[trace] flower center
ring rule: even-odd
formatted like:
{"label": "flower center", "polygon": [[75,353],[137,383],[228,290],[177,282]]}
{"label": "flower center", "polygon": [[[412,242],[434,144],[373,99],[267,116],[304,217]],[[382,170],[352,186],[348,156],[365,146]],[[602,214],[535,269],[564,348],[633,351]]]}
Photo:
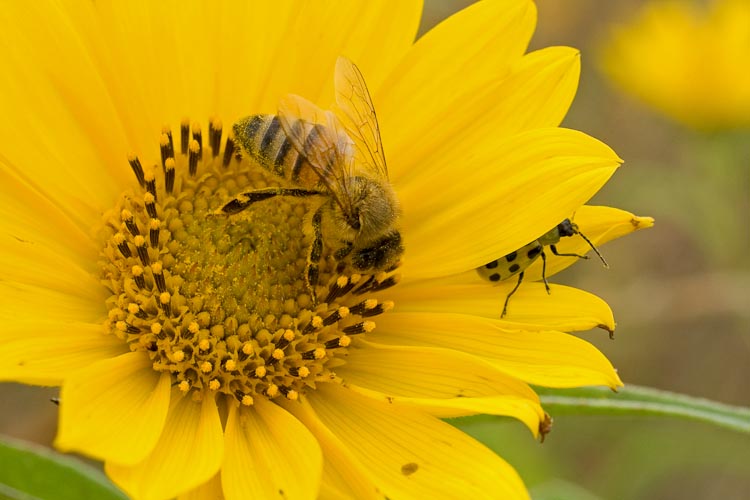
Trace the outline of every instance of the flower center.
{"label": "flower center", "polygon": [[257,397],[297,399],[303,391],[314,388],[316,383],[335,379],[334,368],[344,363],[341,353],[356,345],[356,336],[374,330],[372,318],[391,308],[394,303],[369,296],[398,282],[398,276],[382,272],[372,275],[351,273],[335,260],[331,247],[324,245],[316,294],[321,303],[313,304],[304,275],[312,237],[308,229],[310,206],[296,198],[277,198],[253,204],[246,211],[230,216],[215,215],[215,211],[238,193],[268,186],[282,186],[285,181],[250,159],[244,158],[231,137],[222,145],[222,124],[212,119],[204,145],[200,126],[183,121],[180,132],[180,151],[176,153],[172,133],[166,128],[161,137],[161,164],[145,170],[135,154],[128,159],[141,187],[123,192],[113,209],[105,215],[101,238],[103,245],[100,255],[101,279],[112,295],[106,301],[109,312],[105,327],[135,350],[150,356],[154,370],[171,373],[174,385],[184,392],[210,390],[230,395],[247,406]]}

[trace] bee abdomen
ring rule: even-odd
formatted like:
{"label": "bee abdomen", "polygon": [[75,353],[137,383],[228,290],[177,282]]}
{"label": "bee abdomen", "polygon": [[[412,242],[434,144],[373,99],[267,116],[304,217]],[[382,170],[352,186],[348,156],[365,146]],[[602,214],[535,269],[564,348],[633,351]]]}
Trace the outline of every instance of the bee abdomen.
{"label": "bee abdomen", "polygon": [[277,115],[252,115],[241,119],[234,125],[233,129],[235,136],[245,151],[254,159],[264,167],[276,174],[288,180],[295,181],[299,178],[299,174],[305,163],[304,159],[295,149],[283,129]]}
{"label": "bee abdomen", "polygon": [[477,268],[478,274],[485,279],[494,282],[503,281],[527,269],[542,253],[543,247],[539,241],[535,240],[521,248],[502,257],[492,261],[481,267]]}

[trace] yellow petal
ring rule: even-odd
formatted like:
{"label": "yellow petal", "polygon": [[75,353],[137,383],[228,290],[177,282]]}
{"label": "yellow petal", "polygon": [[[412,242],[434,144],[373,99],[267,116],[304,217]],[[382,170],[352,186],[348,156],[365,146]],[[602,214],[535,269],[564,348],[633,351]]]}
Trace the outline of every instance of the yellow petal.
{"label": "yellow petal", "polygon": [[[580,52],[572,47],[556,46],[542,49],[526,54],[513,69],[510,76],[494,89],[489,90],[499,98],[492,108],[486,110],[485,119],[479,124],[485,127],[477,136],[487,134],[506,135],[528,129],[542,127],[559,126],[566,114],[575,96],[580,74]],[[486,126],[493,121],[500,125],[501,130]],[[494,116],[491,121],[489,115]]]}
{"label": "yellow petal", "polygon": [[90,223],[85,224],[86,230],[82,228],[83,222],[56,205],[32,185],[24,181],[4,163],[0,160],[0,173],[3,179],[0,188],[0,241],[0,316],[12,321],[31,318],[47,320],[100,321],[102,314],[103,290],[100,283],[90,272],[96,263],[96,253],[93,243],[88,234]]}
{"label": "yellow petal", "polygon": [[343,492],[346,490],[337,489],[333,484],[329,484],[324,481],[321,485],[321,489],[319,492],[319,500],[347,500],[351,498],[373,498],[371,499],[381,498],[375,494],[367,497],[359,497],[361,496],[353,497],[351,494]]}
{"label": "yellow petal", "polygon": [[[8,289],[17,285],[24,287],[36,287],[68,297],[71,302],[80,301],[88,302],[101,313],[100,305],[103,301],[103,290],[99,281],[89,272],[81,268],[74,262],[32,239],[25,239],[15,234],[5,233],[0,239],[4,247],[0,254],[0,278],[6,286],[6,293],[12,297],[14,293]],[[8,306],[7,302],[3,305]]]}
{"label": "yellow petal", "polygon": [[[525,280],[510,300],[507,316],[502,320],[506,328],[531,330],[546,329],[565,331],[583,331],[599,327],[611,332],[615,327],[612,310],[601,298],[579,289],[553,284],[554,292],[547,294],[542,285]],[[398,312],[424,312],[468,314],[496,319],[500,319],[506,296],[515,285],[516,280],[512,279],[495,284],[483,280],[474,270],[445,278],[409,283],[389,290],[388,298],[395,301]]]}
{"label": "yellow petal", "polygon": [[316,438],[324,455],[323,479],[321,484],[320,497],[330,499],[343,500],[353,498],[367,500],[382,500],[384,494],[380,493],[371,478],[371,472],[362,465],[354,456],[345,443],[335,435],[318,420],[308,404],[300,404],[281,400],[280,405],[285,408],[307,427]]}
{"label": "yellow petal", "polygon": [[[615,328],[613,313],[607,303],[599,297],[579,289],[551,284],[549,294],[543,284],[524,281],[509,302],[507,313],[503,320],[506,329],[516,328],[525,330],[548,329],[567,331],[583,331],[595,328],[601,328],[612,334]],[[496,288],[499,300],[503,303],[514,284],[504,283]]]}
{"label": "yellow petal", "polygon": [[123,161],[127,150],[117,114],[100,80],[97,69],[81,45],[79,33],[59,6],[14,3],[6,5],[0,14],[0,43],[4,56],[4,65],[9,76],[0,80],[0,109],[6,118],[0,124],[4,160],[15,167],[22,175],[59,205],[73,207],[90,220],[96,220],[102,206],[111,201],[117,192],[117,180],[126,180],[126,163],[118,177],[115,160]]}
{"label": "yellow petal", "polygon": [[[606,251],[599,248],[604,243],[631,233],[637,230],[653,227],[654,221],[652,217],[641,217],[620,209],[603,206],[594,206],[584,205],[578,209],[572,219],[578,226],[580,232],[586,236],[602,253],[606,255]],[[556,246],[559,253],[575,253],[581,255],[588,255],[593,264],[601,265],[599,258],[591,251],[591,247],[579,236],[562,238]],[[546,273],[548,278],[582,259],[575,257],[558,257],[547,251],[547,260]],[[525,278],[532,281],[541,279],[542,269],[541,259],[531,265],[525,273]]]}
{"label": "yellow petal", "polygon": [[[0,171],[3,181],[0,186],[0,223],[8,236],[44,247],[59,254],[60,258],[66,258],[70,261],[89,262],[92,257],[96,257],[96,247],[90,236],[90,220],[82,220],[71,206],[61,207],[52,202],[50,198],[42,192],[32,179],[0,159]],[[4,254],[9,248],[4,244],[0,249]]]}
{"label": "yellow petal", "polygon": [[[211,2],[195,2],[177,7],[170,3],[139,1],[125,4],[97,5],[91,9],[71,9],[70,15],[83,36],[87,48],[100,70],[128,132],[132,134],[138,126],[158,130],[162,122],[176,123],[185,114],[202,119],[216,113],[231,123],[241,116],[252,112],[275,112],[279,98],[289,93],[297,93],[325,105],[332,100],[332,73],[336,58],[344,53],[356,62],[362,61],[363,71],[374,84],[383,79],[385,70],[411,45],[419,22],[421,3],[417,1],[401,2],[388,8],[376,2],[350,2],[343,4],[301,4],[291,1],[268,3],[230,2],[218,8]],[[124,80],[131,74],[150,75],[141,81]],[[199,33],[203,43],[194,43]]]}
{"label": "yellow petal", "polygon": [[372,478],[384,495],[390,498],[487,498],[524,499],[529,497],[518,475],[510,466],[484,446],[445,422],[415,410],[374,400],[355,393],[336,384],[320,384],[315,392],[309,393],[306,399],[322,425],[346,444],[349,451],[370,473]]}
{"label": "yellow petal", "polygon": [[[36,322],[45,323],[55,321],[70,323],[80,322],[95,323],[100,323],[104,315],[103,306],[103,297],[97,301],[57,291],[41,286],[30,285],[14,281],[0,281],[0,317],[6,325],[17,324],[24,325],[30,330]],[[102,288],[100,283],[97,287],[97,294]],[[99,332],[105,331],[99,326]]]}
{"label": "yellow petal", "polygon": [[602,244],[631,233],[637,230],[649,228],[654,225],[654,218],[638,216],[620,209],[604,206],[598,206],[584,205],[578,209],[574,215],[573,220],[587,236],[591,233],[590,239],[595,243]]}
{"label": "yellow petal", "polygon": [[[224,32],[224,26],[217,26],[216,38],[222,46],[218,51],[224,55],[228,64],[237,69],[237,74],[219,85],[232,87],[218,93],[215,100],[228,103],[219,110],[233,119],[250,112],[274,112],[280,98],[289,93],[301,95],[326,107],[333,101],[333,70],[338,55],[345,55],[360,67],[371,88],[376,88],[387,72],[412,44],[419,24],[422,6],[420,1],[409,0],[386,6],[377,2],[350,2],[330,4],[310,4],[285,1],[266,5],[246,4],[242,12],[233,14],[239,19],[225,18],[230,30],[228,34]],[[243,55],[243,63],[237,68],[237,51]]]}
{"label": "yellow petal", "polygon": [[608,146],[582,133],[566,129],[533,129],[504,140],[488,140],[485,144],[472,146],[471,154],[458,150],[447,154],[441,163],[429,165],[430,174],[420,177],[419,182],[397,187],[403,207],[403,226],[407,249],[403,271],[405,280],[443,276],[473,269],[512,251],[535,239],[573,212],[594,194],[616,170],[621,161]]}
{"label": "yellow petal", "polygon": [[507,375],[495,366],[481,358],[453,350],[424,347],[382,345],[371,342],[360,341],[358,348],[350,350],[346,364],[336,370],[347,387],[368,396],[391,402],[415,406],[442,418],[482,413],[515,417],[522,421],[535,433],[544,414],[538,403],[538,397],[527,385]]}
{"label": "yellow petal", "polygon": [[226,427],[225,444],[225,455],[222,473],[223,492],[228,500],[251,498],[264,498],[313,499],[317,497],[323,464],[322,453],[316,440],[303,424],[285,410],[259,396],[251,408],[231,406]]}
{"label": "yellow petal", "polygon": [[89,2],[51,6],[10,4],[0,14],[0,39],[6,71],[13,78],[0,79],[0,108],[6,118],[0,125],[0,132],[5,139],[3,154],[61,204],[77,206],[92,218],[113,199],[119,186],[134,182],[124,157],[131,149],[145,155],[143,163],[149,165],[158,161],[158,133],[164,123],[176,125],[184,115],[203,120],[217,113],[229,124],[243,114],[274,111],[279,98],[292,91],[316,100],[324,96],[327,104],[333,98],[331,83],[334,60],[344,52],[356,61],[362,60],[363,69],[374,84],[383,79],[386,71],[411,45],[419,22],[421,2],[399,2],[388,7],[376,2],[350,2],[328,6],[287,1],[270,3],[231,2],[218,7],[211,2],[191,2],[182,6],[167,2],[134,1],[123,3]]}
{"label": "yellow petal", "polygon": [[[389,395],[420,398],[435,398],[476,397],[503,394],[513,395],[538,402],[536,394],[525,384],[511,377],[480,357],[472,356],[455,350],[424,347],[385,345],[361,341],[357,348],[349,351],[346,364],[338,368],[337,372],[347,384],[354,384]],[[374,334],[373,339],[379,342],[379,334]]]}
{"label": "yellow petal", "polygon": [[[533,3],[525,0],[506,0],[502,1],[478,2],[452,16],[425,34],[393,69],[375,97],[386,152],[391,160],[391,179],[398,181],[402,175],[417,167],[420,156],[410,152],[414,144],[431,143],[430,134],[436,129],[454,130],[452,124],[439,121],[441,109],[455,107],[458,103],[457,98],[478,87],[506,76],[514,63],[524,52],[535,26],[536,12]],[[446,133],[438,132],[438,137]]]}
{"label": "yellow petal", "polygon": [[146,354],[141,352],[132,352],[114,358],[100,361],[73,373],[65,379],[61,392],[60,421],[55,445],[64,452],[77,451],[102,460],[113,460],[125,464],[134,464],[144,459],[155,445],[161,433],[169,406],[171,377],[167,373],[159,374],[151,368],[151,362]]}
{"label": "yellow petal", "polygon": [[453,349],[486,359],[508,375],[532,384],[553,387],[573,387],[591,385],[605,385],[614,388],[622,384],[610,362],[592,345],[570,334],[552,331],[523,331],[506,329],[503,321],[460,314],[442,313],[389,313],[378,319],[378,327],[375,339],[380,343],[392,345],[407,345],[428,346]]}
{"label": "yellow petal", "polygon": [[169,412],[160,438],[150,455],[143,461],[133,466],[122,465],[112,462],[105,463],[105,470],[110,478],[130,496],[144,500],[158,500],[167,499],[191,490],[207,481],[219,471],[223,455],[223,443],[222,428],[217,407],[212,394],[205,393],[202,402],[197,402],[173,389]]}
{"label": "yellow petal", "polygon": [[[559,126],[575,95],[580,71],[580,55],[577,50],[567,47],[551,47],[525,55],[512,66],[508,75],[503,78],[487,82],[477,82],[476,87],[462,88],[463,94],[455,97],[455,103],[447,102],[429,109],[429,120],[418,129],[422,137],[416,138],[407,132],[394,147],[397,152],[401,149],[406,150],[415,163],[398,177],[398,183],[405,183],[414,176],[424,172],[424,166],[442,162],[441,158],[453,149],[466,153],[467,145],[475,145],[534,128]],[[408,161],[396,155],[392,162],[398,165]]]}
{"label": "yellow petal", "polygon": [[[55,294],[62,297],[62,303],[71,303],[71,309],[87,308],[87,314],[76,317],[80,320],[89,320],[102,317],[102,303],[106,296],[99,280],[90,272],[78,264],[82,258],[74,260],[58,253],[55,248],[21,231],[4,232],[10,228],[6,227],[0,237],[3,248],[0,252],[0,295],[3,310],[11,310],[8,316],[19,317],[19,311],[13,307],[17,304],[24,309],[25,293],[32,289],[40,290],[44,293]],[[59,303],[51,302],[43,302],[37,297],[33,302],[37,312],[33,317],[45,314],[48,303],[51,311],[58,308]]]}
{"label": "yellow petal", "polygon": [[395,396],[345,382],[344,386],[353,391],[371,398],[401,407],[410,407],[440,418],[451,418],[481,414],[510,417],[516,418],[527,426],[534,436],[538,436],[540,425],[546,415],[539,403],[528,399],[516,396],[500,395],[480,397],[424,398],[405,397]]}
{"label": "yellow petal", "polygon": [[112,358],[128,351],[127,345],[113,336],[104,334],[102,325],[76,322],[34,321],[21,322],[16,320],[9,323],[0,332],[0,380],[21,382],[29,384],[46,385],[60,385],[69,374],[104,359]]}
{"label": "yellow petal", "polygon": [[209,481],[186,493],[178,496],[176,500],[224,500],[221,482],[221,474],[215,474]]}
{"label": "yellow petal", "polygon": [[[422,14],[422,0],[407,0],[386,5],[378,2],[356,1],[326,5],[322,4],[314,5],[303,19],[305,24],[319,25],[324,35],[316,39],[316,44],[322,39],[336,41],[331,54],[339,53],[354,61],[366,77],[367,85],[371,92],[378,88],[388,73],[412,46],[416,37]],[[321,60],[330,65],[330,59],[321,59],[321,54],[317,53],[307,61],[312,65],[319,65]],[[311,33],[307,31],[298,34],[303,44],[305,40],[310,40]],[[330,66],[327,76],[333,77],[333,66]],[[332,99],[330,95],[324,95],[322,102]]]}

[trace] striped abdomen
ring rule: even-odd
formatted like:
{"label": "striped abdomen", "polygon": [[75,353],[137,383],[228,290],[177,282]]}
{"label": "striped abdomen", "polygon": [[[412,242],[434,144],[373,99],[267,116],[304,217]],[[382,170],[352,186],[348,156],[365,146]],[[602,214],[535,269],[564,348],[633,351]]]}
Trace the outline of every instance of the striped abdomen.
{"label": "striped abdomen", "polygon": [[543,255],[545,246],[551,246],[552,252],[558,255],[554,245],[559,242],[562,237],[568,237],[578,233],[576,228],[569,219],[566,219],[536,240],[525,245],[519,249],[476,269],[480,276],[493,282],[505,280],[524,271],[539,257]]}
{"label": "striped abdomen", "polygon": [[492,261],[476,270],[482,278],[495,282],[505,280],[524,271],[543,253],[543,247],[538,239],[507,255]]}
{"label": "striped abdomen", "polygon": [[241,119],[233,127],[234,134],[237,141],[248,154],[260,164],[277,175],[293,183],[307,186],[314,185],[318,180],[305,159],[295,149],[283,129],[277,115],[252,115]]}

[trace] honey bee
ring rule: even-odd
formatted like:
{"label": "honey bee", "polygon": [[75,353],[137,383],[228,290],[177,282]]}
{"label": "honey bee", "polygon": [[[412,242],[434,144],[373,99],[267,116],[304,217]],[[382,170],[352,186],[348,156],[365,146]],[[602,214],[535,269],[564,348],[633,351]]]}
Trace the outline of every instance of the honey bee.
{"label": "honey bee", "polygon": [[216,213],[228,215],[239,213],[253,203],[279,196],[288,196],[321,200],[311,217],[313,240],[308,254],[305,278],[314,301],[324,242],[334,248],[333,255],[341,268],[349,264],[358,272],[390,271],[396,267],[404,250],[397,224],[400,212],[397,197],[390,183],[376,113],[363,76],[355,64],[346,58],[338,57],[335,70],[335,96],[339,114],[329,110],[324,111],[302,97],[290,95],[280,101],[278,115],[252,115],[239,120],[233,127],[235,137],[245,151],[261,165],[286,180],[289,187],[262,188],[241,193],[221,207]]}
{"label": "honey bee", "polygon": [[546,255],[543,247],[548,246],[554,255],[561,256],[577,257],[583,259],[590,258],[585,255],[558,252],[556,246],[562,237],[570,237],[577,234],[583,238],[594,251],[601,260],[605,268],[609,267],[603,256],[587,237],[580,232],[577,225],[569,219],[566,219],[539,238],[516,250],[477,269],[478,274],[483,278],[493,282],[497,282],[506,280],[513,276],[518,275],[518,280],[515,286],[506,297],[501,317],[506,315],[509,301],[512,295],[517,291],[523,280],[525,270],[540,257],[542,258],[542,277],[547,293],[550,293],[550,288],[546,278]]}

